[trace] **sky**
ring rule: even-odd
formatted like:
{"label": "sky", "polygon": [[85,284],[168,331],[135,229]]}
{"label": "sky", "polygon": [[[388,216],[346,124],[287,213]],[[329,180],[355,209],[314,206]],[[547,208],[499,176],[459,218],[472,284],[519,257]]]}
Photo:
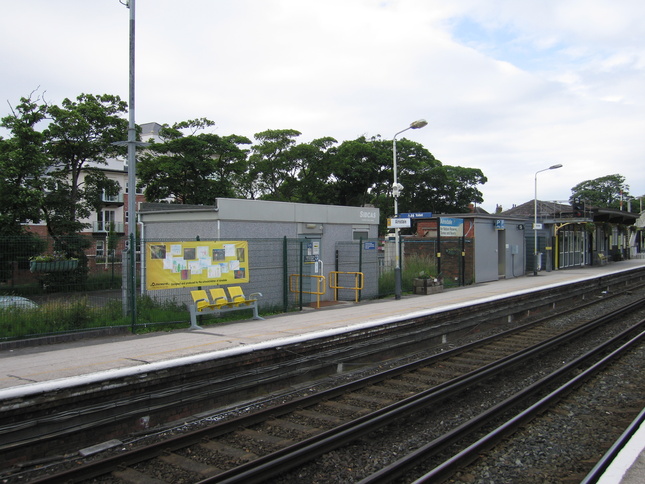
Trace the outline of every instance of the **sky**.
{"label": "sky", "polygon": [[[269,129],[296,129],[301,143],[330,135],[340,142],[363,136],[390,139],[417,119],[426,119],[428,126],[398,135],[421,144],[445,165],[481,169],[489,181],[479,187],[485,200],[480,206],[492,214],[498,204],[507,209],[534,199],[536,178],[538,200],[566,201],[577,183],[616,173],[624,176],[631,196],[645,196],[645,2],[635,0],[135,0],[135,123],[171,123],[204,117],[216,122],[213,132],[248,136]],[[6,116],[22,97],[35,93],[54,105],[82,94],[114,94],[129,100],[129,35],[130,11],[123,0],[0,0],[3,24],[0,34],[0,116]],[[561,169],[541,171],[560,163]]]}

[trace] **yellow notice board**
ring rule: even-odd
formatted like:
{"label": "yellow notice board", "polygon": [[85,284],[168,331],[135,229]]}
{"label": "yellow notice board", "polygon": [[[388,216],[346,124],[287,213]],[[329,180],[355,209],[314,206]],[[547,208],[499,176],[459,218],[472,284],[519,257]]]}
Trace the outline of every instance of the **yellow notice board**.
{"label": "yellow notice board", "polygon": [[248,257],[248,241],[218,241],[214,242],[198,241],[181,242],[146,242],[146,286],[147,290],[172,289],[205,285],[214,285],[244,283],[249,282]]}

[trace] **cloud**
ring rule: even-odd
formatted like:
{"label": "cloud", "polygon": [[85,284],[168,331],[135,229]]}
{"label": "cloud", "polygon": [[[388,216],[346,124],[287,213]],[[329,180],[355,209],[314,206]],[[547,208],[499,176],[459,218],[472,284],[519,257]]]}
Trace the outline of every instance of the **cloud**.
{"label": "cloud", "polygon": [[[136,122],[173,122],[200,117],[214,119],[218,133],[250,136],[265,129],[292,128],[301,131],[303,141],[330,135],[341,141],[363,135],[390,137],[420,117],[428,120],[429,126],[404,135],[423,144],[444,164],[480,168],[490,181],[482,187],[487,210],[532,200],[534,172],[559,162],[565,166],[559,171],[540,175],[540,198],[558,200],[568,199],[571,188],[582,181],[614,173],[624,174],[634,196],[645,194],[645,180],[640,159],[645,148],[643,106],[644,37],[640,27],[645,19],[645,5],[635,0],[546,0],[540,3],[504,0],[325,0],[187,0],[137,0],[136,5]],[[39,85],[53,103],[84,92],[116,94],[128,98],[128,10],[116,0],[24,0],[5,7],[5,26],[0,34],[0,61],[6,66],[1,93],[12,105]]]}

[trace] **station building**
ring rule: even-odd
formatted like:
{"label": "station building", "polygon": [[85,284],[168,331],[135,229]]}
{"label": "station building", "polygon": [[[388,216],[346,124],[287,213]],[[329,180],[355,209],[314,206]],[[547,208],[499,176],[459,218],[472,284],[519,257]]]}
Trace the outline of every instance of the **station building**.
{"label": "station building", "polygon": [[480,213],[464,213],[462,214],[442,214],[431,216],[421,214],[417,217],[413,214],[405,214],[412,216],[411,227],[412,235],[404,236],[404,259],[410,260],[414,256],[428,257],[433,260],[445,285],[460,286],[523,276],[525,272],[525,245],[524,240],[525,220],[521,218]]}
{"label": "station building", "polygon": [[[588,265],[596,265],[630,258],[641,252],[642,244],[642,229],[637,231],[638,214],[627,211],[593,207],[582,204],[571,205],[537,200],[524,203],[502,213],[503,216],[523,217],[526,221],[526,244],[528,253],[533,254],[537,243],[537,252],[543,256],[538,262],[538,270],[555,270]],[[527,262],[527,270],[534,271],[534,258],[528,257]],[[532,230],[533,221],[537,218],[538,225],[537,233]]]}
{"label": "station building", "polygon": [[[190,302],[190,290],[200,286],[208,286],[242,284],[246,292],[259,292],[263,294],[262,305],[290,308],[295,304],[311,304],[322,301],[372,298],[378,296],[378,241],[379,209],[371,207],[352,207],[240,199],[218,198],[212,206],[155,203],[143,203],[140,208],[141,236],[146,246],[142,247],[143,282],[145,292],[152,296],[171,297],[182,302]],[[359,281],[356,273],[363,273]]]}

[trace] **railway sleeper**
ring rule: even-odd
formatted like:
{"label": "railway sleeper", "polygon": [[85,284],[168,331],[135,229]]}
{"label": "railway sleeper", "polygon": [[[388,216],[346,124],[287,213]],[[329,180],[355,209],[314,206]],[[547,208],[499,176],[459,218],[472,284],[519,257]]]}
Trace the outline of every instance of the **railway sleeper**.
{"label": "railway sleeper", "polygon": [[170,453],[166,455],[160,456],[159,459],[168,464],[199,475],[205,477],[210,477],[219,474],[223,471],[216,467],[206,464],[197,461],[174,453]]}
{"label": "railway sleeper", "polygon": [[201,447],[209,452],[216,453],[228,458],[236,459],[242,462],[249,462],[258,458],[258,455],[252,452],[219,442],[215,441],[207,441],[200,444]]}

